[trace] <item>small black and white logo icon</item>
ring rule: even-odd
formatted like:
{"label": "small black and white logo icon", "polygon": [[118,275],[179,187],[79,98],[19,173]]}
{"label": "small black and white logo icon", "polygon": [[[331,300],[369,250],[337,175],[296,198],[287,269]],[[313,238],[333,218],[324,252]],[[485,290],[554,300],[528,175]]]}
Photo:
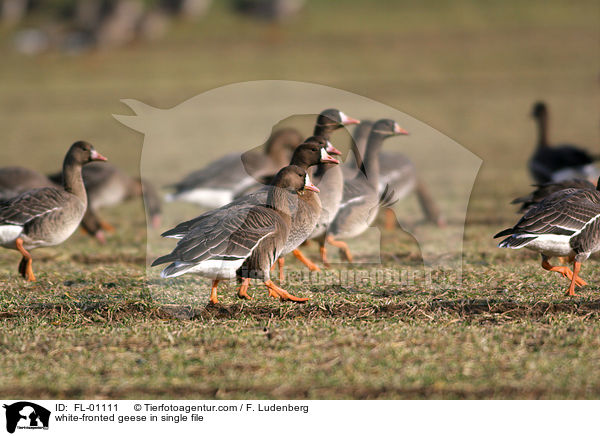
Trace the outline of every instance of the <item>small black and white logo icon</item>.
{"label": "small black and white logo icon", "polygon": [[9,433],[14,433],[16,429],[48,429],[50,416],[51,412],[43,407],[31,402],[22,401],[7,405],[2,405],[6,410],[6,428]]}

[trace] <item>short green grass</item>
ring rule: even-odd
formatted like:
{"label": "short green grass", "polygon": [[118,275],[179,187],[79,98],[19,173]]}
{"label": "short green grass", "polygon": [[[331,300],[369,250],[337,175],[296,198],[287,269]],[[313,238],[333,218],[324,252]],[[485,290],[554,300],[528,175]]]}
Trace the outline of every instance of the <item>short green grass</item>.
{"label": "short green grass", "polygon": [[[465,232],[462,282],[456,272],[432,272],[444,285],[432,289],[423,282],[375,284],[368,281],[330,285],[301,282],[287,286],[292,293],[311,298],[304,306],[273,301],[258,283],[252,286],[253,301],[238,301],[233,283],[223,285],[217,307],[205,307],[209,281],[191,276],[175,280],[167,290],[155,274],[146,275],[145,224],[140,205],[134,202],[102,213],[119,229],[103,247],[78,231],[65,245],[33,252],[38,283],[25,283],[17,274],[18,252],[0,251],[0,397],[89,398],[600,398],[600,334],[597,259],[586,261],[581,274],[589,283],[575,299],[562,296],[568,281],[542,270],[533,253],[497,249],[491,235],[517,220],[509,201],[529,188],[525,163],[534,143],[534,128],[528,114],[534,99],[547,99],[552,113],[552,138],[598,147],[598,4],[594,2],[506,2],[501,5],[466,1],[398,5],[392,11],[360,2],[313,2],[297,21],[272,29],[228,14],[220,5],[201,24],[179,24],[166,41],[73,58],[52,53],[33,59],[12,54],[7,33],[0,39],[3,62],[0,71],[2,165],[21,164],[47,171],[57,169],[68,145],[81,137],[89,140],[108,157],[132,173],[138,171],[142,137],[113,120],[111,113],[129,113],[118,99],[135,98],[165,109],[216,86],[245,80],[280,79],[310,81],[346,89],[389,104],[442,131],[484,159],[471,199]],[[421,271],[419,248],[412,237],[400,230],[384,232],[383,269]],[[401,221],[425,230],[413,198],[397,207]],[[220,150],[216,147],[197,160],[200,166]],[[302,271],[297,261],[288,259],[289,272]],[[372,272],[373,266],[357,265],[357,272]],[[314,245],[305,250],[316,257]]]}

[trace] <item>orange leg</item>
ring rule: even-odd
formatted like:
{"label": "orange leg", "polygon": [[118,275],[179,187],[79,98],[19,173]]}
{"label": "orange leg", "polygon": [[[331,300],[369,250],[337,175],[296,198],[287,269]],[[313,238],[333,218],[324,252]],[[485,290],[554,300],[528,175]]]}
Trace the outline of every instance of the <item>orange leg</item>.
{"label": "orange leg", "polygon": [[327,258],[327,250],[324,244],[324,242],[321,246],[320,244],[320,253],[322,261],[323,264],[325,268],[329,268],[330,266],[330,264]]}
{"label": "orange leg", "polygon": [[115,232],[115,228],[104,220],[99,220],[99,224],[102,229],[109,233],[113,233]]}
{"label": "orange leg", "polygon": [[581,262],[574,261],[573,273],[570,286],[565,294],[565,295],[572,296],[576,296],[575,292],[574,291],[577,284],[577,280],[579,279],[578,274],[580,270],[581,266]]}
{"label": "orange leg", "polygon": [[240,286],[238,289],[238,297],[241,298],[249,300],[253,298],[247,293],[247,291],[249,286],[250,280],[249,278],[243,278]]}
{"label": "orange leg", "polygon": [[[548,271],[557,272],[561,274],[566,278],[573,281],[574,276],[572,271],[568,267],[564,266],[552,266],[545,258],[542,262],[542,267]],[[588,284],[580,277],[576,277],[574,283],[578,286],[583,286]]]}
{"label": "orange leg", "polygon": [[302,298],[296,297],[276,285],[270,280],[263,282],[267,288],[269,292],[269,296],[276,297],[280,298],[283,301],[288,300],[296,302],[304,302],[308,300],[308,298]]}
{"label": "orange leg", "polygon": [[218,304],[217,292],[217,288],[219,281],[220,280],[213,280],[211,289],[210,302],[210,303],[214,305]]}
{"label": "orange leg", "polygon": [[296,258],[309,268],[310,271],[320,271],[320,268],[309,259],[298,249],[297,249],[292,252]]}
{"label": "orange leg", "polygon": [[385,211],[385,229],[390,230],[392,230],[396,228],[396,217],[394,211],[390,208],[386,208]]}
{"label": "orange leg", "polygon": [[351,254],[348,246],[346,242],[340,241],[335,240],[332,236],[327,236],[326,241],[330,244],[340,249],[344,256],[348,262],[352,263],[353,259],[353,258],[352,254]]}
{"label": "orange leg", "polygon": [[284,269],[285,261],[283,257],[280,257],[277,261],[278,266],[279,270],[279,279],[280,283],[284,281],[285,280],[285,276]]}
{"label": "orange leg", "polygon": [[22,238],[17,238],[15,242],[17,250],[21,253],[23,257],[20,263],[19,267],[19,271],[23,277],[27,279],[27,281],[36,281],[33,271],[32,266],[32,258],[30,254],[23,246],[23,242]]}

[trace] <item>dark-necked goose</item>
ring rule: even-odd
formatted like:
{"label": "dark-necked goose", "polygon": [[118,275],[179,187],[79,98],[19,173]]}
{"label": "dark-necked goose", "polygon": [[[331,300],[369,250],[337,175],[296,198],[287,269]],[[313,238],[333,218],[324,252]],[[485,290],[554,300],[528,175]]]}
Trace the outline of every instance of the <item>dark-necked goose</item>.
{"label": "dark-necked goose", "polygon": [[18,250],[22,255],[22,259],[19,265],[19,273],[29,281],[35,281],[32,265],[32,259],[29,250],[39,247],[58,245],[67,239],[79,225],[87,207],[87,197],[81,174],[82,166],[91,161],[107,159],[100,155],[88,142],[80,141],[72,145],[66,155],[63,166],[64,188],[47,187],[28,191],[6,202],[0,204],[0,245],[7,248]]}
{"label": "dark-necked goose", "polygon": [[[310,191],[299,197],[298,207],[297,211],[292,218],[292,224],[289,236],[279,261],[279,268],[280,280],[283,280],[284,255],[292,252],[296,258],[306,265],[312,271],[319,271],[318,266],[305,256],[298,248],[313,232],[321,215],[322,207],[320,197],[314,192]],[[312,166],[327,163],[334,165],[340,164],[338,160],[332,157],[329,153],[338,155],[341,154],[330,142],[322,137],[314,136],[309,138],[300,146],[296,150],[292,158],[291,164],[299,167],[306,171]]]}
{"label": "dark-necked goose", "polygon": [[[83,168],[82,175],[88,199],[88,209],[81,222],[82,228],[88,233],[103,242],[104,238],[103,230],[114,231],[113,227],[101,219],[98,212],[101,208],[114,206],[130,199],[143,196],[147,213],[153,228],[158,227],[161,213],[161,203],[157,192],[151,183],[145,180],[132,177],[117,167],[107,163],[91,163]],[[48,177],[56,183],[62,183],[62,173],[56,173]]]}
{"label": "dark-necked goose", "polygon": [[[541,253],[542,259],[542,267],[549,271],[558,272],[572,281],[565,295],[574,295],[575,286],[583,286],[587,283],[578,276],[581,265],[591,254],[600,250],[600,178],[595,190],[569,188],[555,192],[527,212],[514,227],[505,230],[498,233],[494,237],[509,236],[500,243],[499,247],[518,249],[524,247]],[[572,272],[567,266],[552,266],[549,262],[550,258],[557,256],[570,258],[574,263]]]}
{"label": "dark-necked goose", "polygon": [[582,189],[595,190],[596,186],[587,180],[583,179],[572,179],[559,182],[552,182],[534,185],[536,189],[526,196],[516,198],[510,203],[515,204],[521,204],[519,211],[521,213],[525,213],[538,204],[550,195],[561,190],[570,188],[577,189]]}
{"label": "dark-necked goose", "polygon": [[[326,239],[328,243],[341,249],[348,261],[352,261],[351,254],[346,243],[340,240],[356,237],[362,233],[368,228],[375,218],[381,205],[379,189],[379,153],[385,139],[393,136],[409,134],[394,121],[389,119],[381,119],[374,124],[370,132],[365,154],[359,173],[352,179],[344,182],[343,197],[342,202],[335,218],[329,227]],[[385,203],[390,202],[386,191]],[[326,252],[325,250],[324,262],[326,262]]]}
{"label": "dark-necked goose", "polygon": [[[344,180],[342,170],[339,165],[331,163],[321,163],[316,168],[311,175],[315,184],[320,190],[320,197],[322,209],[321,213],[314,230],[311,234],[308,239],[314,239],[318,241],[322,255],[324,255],[325,237],[326,229],[332,221],[337,213],[342,199]],[[317,118],[313,134],[324,138],[330,140],[331,136],[336,130],[348,125],[359,124],[360,120],[355,119],[336,109],[326,109],[319,114]],[[298,250],[297,252],[305,259],[307,258]]]}
{"label": "dark-necked goose", "polygon": [[57,185],[44,175],[36,171],[27,168],[14,166],[15,167],[8,167],[0,168],[0,201],[6,201],[19,195],[27,191],[34,189],[46,187],[57,187]]}
{"label": "dark-necked goose", "polygon": [[175,192],[167,196],[168,201],[179,200],[191,202],[209,208],[220,207],[229,203],[239,194],[254,184],[263,177],[274,174],[281,168],[287,164],[294,149],[302,140],[302,135],[294,128],[284,128],[274,132],[265,145],[264,153],[256,151],[242,153],[232,153],[210,163],[202,169],[192,172],[179,182],[173,185]]}
{"label": "dark-necked goose", "polygon": [[[379,155],[380,172],[379,177],[379,192],[383,193],[386,186],[393,195],[390,201],[394,203],[402,199],[411,193],[415,192],[426,219],[440,226],[445,226],[445,220],[434,200],[422,180],[417,177],[416,167],[408,157],[402,153],[381,151]],[[348,180],[356,176],[358,169],[354,155],[364,156],[368,136],[373,123],[364,119],[356,128],[353,134],[355,146],[354,153],[351,154],[352,158],[344,166],[344,179]],[[389,229],[396,227],[396,217],[394,211],[390,208],[385,208],[385,226]]]}
{"label": "dark-necked goose", "polygon": [[553,181],[561,181],[576,178],[583,178],[595,180],[599,174],[598,168],[593,165],[595,158],[585,150],[570,144],[560,144],[556,146],[550,146],[548,139],[548,110],[544,102],[539,102],[534,105],[532,116],[537,120],[538,134],[538,143],[535,151],[529,162],[529,169],[534,180],[538,183],[545,183]]}
{"label": "dark-necked goose", "polygon": [[295,166],[288,166],[279,171],[268,190],[266,203],[259,205],[251,203],[240,204],[236,207],[226,207],[211,211],[193,220],[192,226],[181,225],[162,234],[168,237],[176,237],[180,239],[172,252],[155,260],[152,266],[171,262],[161,273],[162,277],[174,277],[187,273],[195,273],[213,279],[210,302],[214,304],[218,303],[217,288],[219,281],[238,277],[244,281],[237,294],[247,298],[247,285],[250,278],[262,279],[268,290],[269,295],[286,300],[301,302],[307,299],[296,297],[275,285],[270,279],[270,269],[285,247],[289,233],[295,206],[298,202],[298,195],[306,190],[319,191],[311,182],[305,170]]}

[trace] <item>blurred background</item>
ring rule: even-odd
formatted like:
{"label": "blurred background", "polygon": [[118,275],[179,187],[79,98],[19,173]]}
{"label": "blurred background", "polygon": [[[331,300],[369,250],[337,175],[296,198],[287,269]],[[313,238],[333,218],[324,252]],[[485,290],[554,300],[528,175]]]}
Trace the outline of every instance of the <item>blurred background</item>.
{"label": "blurred background", "polygon": [[[598,110],[600,4],[596,1],[515,1],[388,1],[234,0],[1,0],[0,62],[0,158],[3,165],[21,164],[46,172],[58,169],[67,146],[77,139],[86,139],[130,173],[138,172],[143,136],[114,120],[110,114],[132,114],[119,100],[130,97],[160,108],[170,108],[206,90],[239,81],[274,79],[307,81],[339,88],[391,105],[447,135],[483,159],[470,208],[472,221],[488,219],[490,214],[514,213],[503,205],[529,185],[526,163],[537,137],[530,111],[534,100],[543,99],[549,104],[551,141],[566,140],[598,152],[600,120]],[[212,146],[199,160],[199,166],[224,151]]]}

